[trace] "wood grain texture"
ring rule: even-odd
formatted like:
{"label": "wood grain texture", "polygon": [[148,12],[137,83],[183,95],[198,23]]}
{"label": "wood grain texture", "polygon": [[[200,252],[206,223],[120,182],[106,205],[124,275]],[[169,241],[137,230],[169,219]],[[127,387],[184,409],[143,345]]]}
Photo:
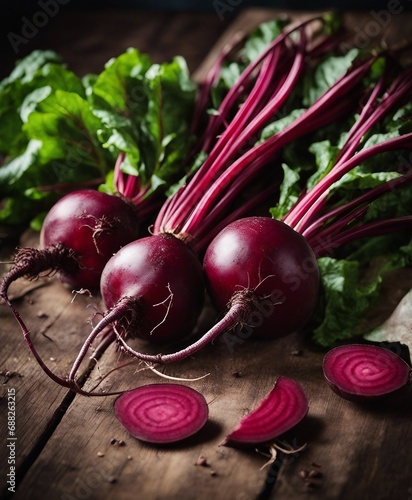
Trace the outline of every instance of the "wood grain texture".
{"label": "wood grain texture", "polygon": [[[324,382],[321,368],[323,352],[308,344],[303,336],[296,334],[269,344],[251,339],[231,347],[223,337],[192,358],[164,368],[166,375],[191,379],[210,374],[201,380],[184,383],[201,391],[211,406],[209,423],[198,435],[178,445],[150,446],[131,438],[114,418],[113,407],[114,397],[75,397],[49,380],[30,356],[16,325],[4,307],[0,304],[0,369],[19,372],[12,378],[3,377],[0,395],[0,449],[1,498],[5,497],[6,451],[5,447],[6,419],[5,395],[10,386],[17,390],[18,484],[16,499],[113,499],[217,499],[244,500],[261,499],[292,500],[306,498],[379,500],[412,498],[412,477],[410,466],[412,399],[411,388],[400,398],[373,406],[355,405],[336,396]],[[220,47],[235,33],[252,28],[262,21],[278,15],[280,11],[254,9],[242,12],[231,24],[221,24],[217,17],[198,14],[96,13],[79,17],[72,13],[54,24],[33,43],[44,48],[48,42],[61,51],[73,70],[82,73],[99,70],[104,61],[132,45],[162,60],[182,52],[198,79],[203,77]],[[19,309],[28,322],[36,342],[51,364],[66,374],[82,340],[91,329],[87,322],[94,315],[88,304],[100,306],[98,297],[79,296],[72,304],[71,293],[52,279],[46,286],[28,291],[25,281],[14,288]],[[300,381],[308,394],[310,406],[308,418],[284,436],[284,440],[296,447],[307,444],[306,449],[294,455],[279,454],[273,464],[262,468],[269,459],[256,450],[242,450],[219,446],[224,436],[236,426],[240,418],[256,406],[272,387],[279,374]],[[86,387],[92,388],[100,381],[99,390],[123,390],[138,385],[167,380],[136,363],[115,371],[101,381],[103,376],[126,360],[111,346],[106,351],[86,382]],[[410,15],[402,14],[392,15],[386,26],[382,26],[378,37],[393,41],[409,37]],[[346,16],[354,36],[372,29],[370,14]],[[215,320],[215,312],[207,307],[198,327],[201,332]],[[400,296],[400,283],[395,280],[388,290],[392,297]],[[402,288],[412,286],[411,276],[403,276]],[[206,458],[208,466],[195,465],[201,454]],[[312,471],[310,480],[302,478],[302,471]],[[78,30],[75,37],[70,28],[75,24]],[[369,36],[371,42],[377,41],[378,35]],[[295,18],[309,14],[294,12]]]}
{"label": "wood grain texture", "polygon": [[[6,450],[7,422],[7,394],[9,389],[14,389],[16,394],[17,447],[16,462],[20,477],[31,464],[32,457],[38,453],[66,410],[66,406],[73,398],[67,391],[50,380],[41,370],[28,349],[17,325],[3,304],[0,307],[0,340],[1,344],[0,369],[4,375],[0,379],[2,384],[0,390],[0,406],[1,410],[0,431],[1,438],[0,469],[3,480],[6,474],[8,454]],[[26,291],[24,289],[25,282],[19,284],[19,299],[14,301],[23,318],[27,319],[27,325],[33,333],[33,341],[49,367],[60,373],[66,373],[71,359],[80,347],[83,341],[82,333],[87,325],[86,321],[91,312],[86,309],[86,297],[80,297],[72,304],[73,295],[56,281],[51,281],[44,286],[34,289],[30,283]],[[6,485],[3,481],[0,492],[4,493]],[[6,372],[11,372],[12,376],[7,376]]]}
{"label": "wood grain texture", "polygon": [[[246,342],[231,353],[222,339],[192,359],[164,369],[168,375],[194,378],[210,373],[208,377],[196,382],[184,382],[200,391],[209,403],[210,411],[209,423],[197,436],[178,445],[156,446],[145,445],[127,435],[115,418],[113,411],[114,397],[100,398],[76,398],[40,456],[23,481],[17,498],[29,491],[36,491],[39,499],[44,497],[49,489],[76,497],[77,490],[90,473],[102,476],[90,490],[90,498],[100,498],[111,495],[124,499],[135,498],[136,488],[143,498],[176,498],[205,499],[210,497],[252,499],[264,490],[268,469],[260,470],[268,459],[254,450],[241,450],[219,446],[223,439],[237,424],[240,418],[256,406],[272,387],[278,375],[292,376],[309,389],[306,379],[308,373],[319,370],[319,357],[316,363],[312,357],[302,364],[302,358],[293,354],[298,339],[292,336],[279,342],[270,349],[262,342]],[[148,370],[134,374],[135,366],[119,371],[103,383],[104,390],[121,389],[159,381],[159,377]],[[118,355],[112,347],[99,363],[99,372],[95,372],[89,382],[94,384],[93,378],[106,371],[118,361]],[[200,455],[206,457],[209,467],[195,465]],[[112,437],[124,441],[126,446],[110,445]],[[324,396],[328,396],[329,390],[323,383]]]}

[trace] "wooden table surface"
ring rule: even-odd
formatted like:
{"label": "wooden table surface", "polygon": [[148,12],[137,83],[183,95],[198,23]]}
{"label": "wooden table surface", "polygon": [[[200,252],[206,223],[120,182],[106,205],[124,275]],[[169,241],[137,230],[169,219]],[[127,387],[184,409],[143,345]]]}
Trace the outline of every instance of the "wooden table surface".
{"label": "wooden table surface", "polygon": [[[354,404],[339,398],[324,383],[321,366],[324,353],[307,344],[303,336],[296,334],[272,343],[249,340],[231,350],[222,339],[185,362],[166,367],[165,374],[192,379],[210,374],[199,381],[184,382],[204,394],[210,406],[210,421],[197,436],[181,444],[166,446],[146,445],[129,436],[116,420],[113,411],[114,397],[78,397],[48,379],[29,353],[17,326],[4,306],[0,304],[0,498],[8,498],[9,456],[16,459],[16,499],[210,499],[269,499],[291,500],[304,498],[361,500],[412,499],[411,451],[412,447],[412,399],[410,389],[405,398],[394,398],[390,403],[369,406]],[[36,48],[51,48],[61,53],[72,69],[80,74],[100,70],[104,62],[130,46],[135,46],[160,61],[179,53],[186,57],[191,71],[200,77],[213,57],[211,49],[239,29],[248,29],[277,12],[265,10],[239,11],[221,21],[216,13],[95,12],[91,13],[62,12],[24,48],[25,54]],[[89,329],[94,307],[99,307],[98,297],[78,296],[73,301],[73,294],[56,281],[50,280],[31,283],[21,280],[13,286],[12,293],[17,307],[28,323],[38,347],[50,365],[66,373]],[[257,405],[280,375],[293,378],[303,385],[311,402],[308,417],[284,438],[295,447],[307,444],[304,450],[290,457],[280,454],[271,466],[263,467],[268,459],[261,452],[219,446],[224,436],[234,428],[240,418]],[[108,376],[101,385],[105,390],[130,388],[138,385],[166,380],[136,363]],[[90,388],[121,359],[111,345],[87,375],[86,386]],[[387,40],[408,37],[411,17],[403,13],[391,17],[385,36]],[[15,451],[7,447],[7,398],[15,393],[16,411]],[[358,14],[349,18],[353,31],[357,25],[372,33],[371,16]],[[199,328],[204,328],[215,320],[215,312],[206,308]],[[395,302],[403,295],[398,283],[389,290]],[[304,481],[299,474],[304,470],[317,472],[311,482]],[[21,244],[37,244],[37,236],[27,233]],[[18,56],[9,51],[5,58],[5,68]],[[200,455],[206,458],[208,466],[195,465]],[[412,286],[410,274],[404,286]]]}

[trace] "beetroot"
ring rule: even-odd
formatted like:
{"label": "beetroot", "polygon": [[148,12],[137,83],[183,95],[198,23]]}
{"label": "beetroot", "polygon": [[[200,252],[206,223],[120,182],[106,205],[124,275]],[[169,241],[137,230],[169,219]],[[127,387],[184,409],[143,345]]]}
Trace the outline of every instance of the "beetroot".
{"label": "beetroot", "polygon": [[[124,328],[126,334],[149,340],[155,343],[176,340],[188,335],[194,327],[203,304],[204,290],[202,268],[198,258],[184,242],[169,234],[161,234],[140,239],[126,245],[109,260],[103,271],[101,279],[101,292],[105,305],[111,312],[112,321],[117,319]],[[130,306],[126,312],[122,306],[126,303]],[[101,329],[98,324],[95,334]],[[118,318],[114,317],[118,311]]]}
{"label": "beetroot", "polygon": [[266,217],[248,217],[231,223],[219,233],[210,244],[204,257],[204,270],[207,287],[213,302],[219,310],[224,310],[228,303],[242,301],[246,304],[242,320],[246,325],[254,326],[253,335],[266,338],[273,338],[288,334],[304,326],[313,312],[317,303],[319,284],[319,271],[315,255],[303,237],[282,222]]}
{"label": "beetroot", "polygon": [[[204,258],[204,273],[210,295],[218,307],[224,307],[228,301],[230,306],[224,317],[199,339],[181,350],[167,354],[150,355],[135,351],[125,340],[126,332],[155,341],[173,340],[176,336],[186,333],[185,325],[197,300],[196,289],[188,286],[201,280],[194,257],[182,242],[170,235],[153,236],[131,243],[119,251],[108,263],[102,275],[102,294],[109,311],[90,334],[73,366],[69,379],[75,384],[75,374],[88,348],[99,333],[111,322],[120,320],[128,314],[126,321],[127,330],[120,332],[115,328],[117,339],[123,349],[131,355],[150,363],[169,363],[183,359],[193,354],[225,332],[234,328],[237,334],[225,339],[228,346],[232,343],[242,342],[252,334],[267,338],[279,337],[304,326],[315,308],[318,299],[319,271],[314,253],[303,237],[282,222],[266,217],[247,217],[229,224],[210,244]],[[171,258],[176,251],[156,250],[155,238],[175,240],[174,245],[182,257],[174,258],[173,264],[169,266],[165,256]],[[164,293],[153,300],[149,295],[157,289]],[[185,255],[191,268],[181,266]],[[140,253],[141,241],[148,247]],[[173,303],[166,293],[167,288],[173,297]],[[143,322],[137,327],[134,318]],[[181,290],[181,294],[176,296],[175,290]],[[166,303],[170,305],[166,315]],[[148,266],[148,261],[157,264]],[[157,302],[164,307],[155,307]],[[154,319],[149,322],[146,315]]]}
{"label": "beetroot", "polygon": [[61,271],[59,279],[73,287],[80,286],[93,288],[99,286],[101,273],[109,258],[120,248],[138,237],[138,222],[136,209],[118,196],[113,196],[97,191],[85,190],[71,193],[59,200],[48,213],[41,230],[40,241],[43,248],[59,243],[72,249],[78,257],[78,268],[71,275]]}
{"label": "beetroot", "polygon": [[124,393],[116,400],[114,407],[116,416],[129,433],[138,439],[150,443],[165,444],[180,441],[197,433],[205,424],[208,418],[208,405],[202,394],[189,387],[177,384],[149,384]]}
{"label": "beetroot", "polygon": [[274,387],[271,391],[263,400],[257,408],[241,420],[238,428],[228,435],[222,444],[230,446],[243,445],[254,445],[258,444],[269,443],[279,436],[292,428],[302,420],[308,414],[308,399],[303,389],[299,383],[291,379],[282,376],[277,379]]}
{"label": "beetroot", "polygon": [[114,196],[93,190],[86,189],[67,194],[52,207],[45,218],[41,231],[40,242],[42,249],[23,248],[18,251],[13,266],[1,285],[1,296],[6,299],[8,289],[12,282],[22,276],[35,279],[41,272],[58,272],[61,281],[72,287],[95,288],[99,286],[101,273],[108,260],[121,247],[138,237],[138,220],[136,208],[118,196]]}
{"label": "beetroot", "polygon": [[352,344],[337,347],[331,350],[325,355],[323,363],[323,371],[327,382],[334,392],[343,398],[354,401],[369,401],[379,399],[389,395],[402,388],[410,381],[411,368],[403,359],[387,349],[372,345]]}

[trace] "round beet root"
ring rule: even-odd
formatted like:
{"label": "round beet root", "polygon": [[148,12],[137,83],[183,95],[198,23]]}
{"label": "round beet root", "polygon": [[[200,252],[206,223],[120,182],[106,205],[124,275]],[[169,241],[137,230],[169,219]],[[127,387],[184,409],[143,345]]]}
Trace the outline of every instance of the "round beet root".
{"label": "round beet root", "polygon": [[304,238],[284,223],[267,217],[248,217],[236,221],[228,225],[216,236],[207,249],[204,260],[204,269],[207,288],[214,303],[219,310],[224,311],[235,296],[240,298],[243,293],[246,300],[254,303],[249,316],[244,318],[243,324],[253,327],[253,335],[265,338],[274,338],[288,334],[303,327],[312,315],[318,300],[319,280],[319,270],[314,253]]}
{"label": "round beet root", "polygon": [[69,194],[60,199],[49,211],[43,223],[40,238],[41,248],[48,248],[58,244],[71,250],[74,254],[78,265],[70,267],[70,272],[65,272],[64,263],[59,271],[61,281],[68,284],[72,287],[95,288],[99,286],[101,273],[106,263],[120,248],[138,237],[138,221],[136,209],[119,197],[92,190],[81,190]]}
{"label": "round beet root", "polygon": [[139,239],[127,245],[117,252],[108,262],[103,271],[101,279],[101,293],[107,309],[115,310],[125,297],[134,298],[134,304],[130,311],[133,318],[127,317],[125,324],[125,335],[137,337],[154,342],[173,342],[190,334],[195,325],[204,302],[204,289],[201,263],[196,256],[185,243],[170,234],[162,234]]}

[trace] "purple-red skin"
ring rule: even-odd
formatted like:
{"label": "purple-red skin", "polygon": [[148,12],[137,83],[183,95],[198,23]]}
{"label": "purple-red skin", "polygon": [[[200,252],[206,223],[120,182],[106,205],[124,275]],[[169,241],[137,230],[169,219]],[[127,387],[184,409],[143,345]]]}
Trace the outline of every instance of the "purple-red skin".
{"label": "purple-red skin", "polygon": [[213,302],[219,311],[224,311],[236,292],[252,289],[261,301],[261,311],[257,307],[257,312],[249,323],[246,318],[245,323],[253,325],[253,336],[272,339],[289,334],[301,328],[308,322],[317,304],[320,278],[317,260],[311,248],[303,237],[283,222],[267,217],[247,217],[236,221],[228,225],[216,236],[207,249],[204,259],[204,269],[207,288]]}
{"label": "purple-red skin", "polygon": [[197,433],[206,423],[208,419],[208,405],[203,395],[190,387],[178,384],[149,384],[124,393],[115,401],[114,408],[116,417],[131,435],[142,441],[155,444],[166,444],[181,441]]}
{"label": "purple-red skin", "polygon": [[127,334],[155,342],[175,341],[188,335],[192,332],[204,303],[204,288],[202,268],[198,258],[184,242],[172,235],[162,234],[142,238],[126,245],[111,258],[104,269],[101,278],[101,294],[107,309],[113,308],[119,300],[125,297],[133,297],[137,300],[136,322],[128,327]]}
{"label": "purple-red skin", "polygon": [[270,443],[281,435],[293,428],[296,425],[307,415],[309,407],[306,393],[300,384],[294,380],[282,376],[277,379],[274,387],[267,396],[263,399],[258,407],[241,420],[238,427],[230,434],[225,439],[222,445],[229,446],[249,446]]}
{"label": "purple-red skin", "polygon": [[[356,402],[378,401],[390,396],[402,389],[410,382],[411,368],[403,359],[388,349],[372,345],[352,344],[333,348],[324,356],[323,365],[323,372],[326,380],[331,389],[342,398]],[[352,367],[357,370],[348,373],[345,371]]]}
{"label": "purple-red skin", "polygon": [[99,287],[101,273],[106,263],[121,247],[139,237],[139,231],[137,213],[135,208],[119,197],[94,190],[80,190],[66,195],[62,198],[51,208],[46,217],[43,224],[40,237],[40,244],[43,249],[59,243],[75,251],[79,266],[69,274],[63,271],[59,272],[60,280],[72,287],[95,288]]}

